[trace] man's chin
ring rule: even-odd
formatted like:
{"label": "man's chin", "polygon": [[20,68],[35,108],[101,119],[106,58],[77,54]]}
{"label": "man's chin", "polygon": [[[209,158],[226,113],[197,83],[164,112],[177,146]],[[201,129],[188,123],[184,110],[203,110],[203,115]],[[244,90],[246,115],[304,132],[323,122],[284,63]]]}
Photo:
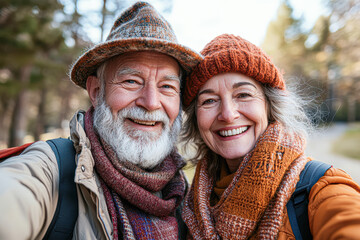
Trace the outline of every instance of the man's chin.
{"label": "man's chin", "polygon": [[138,129],[134,130],[127,131],[126,135],[130,138],[135,141],[139,141],[139,145],[141,143],[145,143],[149,144],[152,142],[156,141],[162,136],[162,132],[156,131],[147,131],[137,130]]}

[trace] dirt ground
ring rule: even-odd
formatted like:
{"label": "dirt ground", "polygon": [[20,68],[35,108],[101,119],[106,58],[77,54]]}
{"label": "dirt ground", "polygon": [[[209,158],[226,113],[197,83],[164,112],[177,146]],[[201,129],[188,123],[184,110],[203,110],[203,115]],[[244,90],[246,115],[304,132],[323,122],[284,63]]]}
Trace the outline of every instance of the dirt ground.
{"label": "dirt ground", "polygon": [[[327,127],[323,128],[318,132],[312,136],[311,136],[307,146],[306,153],[307,155],[312,157],[317,160],[325,162],[330,164],[337,168],[341,169],[348,173],[356,182],[360,184],[360,160],[353,159],[343,156],[335,154],[331,151],[334,141],[344,134],[348,126],[347,124],[343,123],[337,123]],[[359,145],[360,148],[360,142]]]}

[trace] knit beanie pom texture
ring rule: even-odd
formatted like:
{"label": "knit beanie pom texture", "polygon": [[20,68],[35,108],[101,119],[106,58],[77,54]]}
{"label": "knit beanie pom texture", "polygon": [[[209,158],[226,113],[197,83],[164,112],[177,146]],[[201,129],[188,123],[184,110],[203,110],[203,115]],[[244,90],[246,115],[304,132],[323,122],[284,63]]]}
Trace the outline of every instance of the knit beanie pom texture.
{"label": "knit beanie pom texture", "polygon": [[193,101],[202,85],[208,80],[217,74],[231,72],[239,72],[263,84],[267,84],[272,87],[281,89],[285,89],[285,83],[281,73],[271,61],[271,60],[260,48],[240,37],[228,34],[224,34],[217,37],[205,46],[201,53],[204,57],[203,61],[198,64],[190,75],[186,83],[183,102],[186,108]]}

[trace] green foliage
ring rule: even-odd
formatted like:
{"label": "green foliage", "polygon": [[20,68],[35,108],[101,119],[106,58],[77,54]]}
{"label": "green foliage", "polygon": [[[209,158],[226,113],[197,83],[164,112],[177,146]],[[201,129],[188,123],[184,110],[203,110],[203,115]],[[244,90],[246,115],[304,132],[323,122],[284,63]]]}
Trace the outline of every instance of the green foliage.
{"label": "green foliage", "polygon": [[[0,128],[5,129],[12,128],[11,134],[16,134],[16,131],[26,131],[26,124],[32,118],[38,123],[39,114],[43,115],[46,114],[46,107],[40,114],[40,105],[44,102],[51,103],[52,97],[64,92],[60,88],[67,88],[71,85],[70,81],[66,81],[68,84],[56,86],[60,79],[67,79],[67,75],[68,67],[71,63],[73,59],[73,53],[79,51],[70,48],[66,45],[61,24],[54,24],[54,18],[55,14],[61,12],[64,7],[56,0],[38,0],[12,1],[2,1],[0,5],[0,43],[0,52],[1,56],[0,61]],[[1,131],[0,137],[0,141],[5,140],[7,131]],[[57,90],[50,94],[46,94],[52,91],[52,87]],[[12,115],[8,113],[19,114],[19,116]],[[19,111],[12,111],[14,107]],[[10,119],[19,119],[17,122]],[[71,95],[67,95],[66,98],[71,97]],[[39,94],[45,92],[45,94]]]}

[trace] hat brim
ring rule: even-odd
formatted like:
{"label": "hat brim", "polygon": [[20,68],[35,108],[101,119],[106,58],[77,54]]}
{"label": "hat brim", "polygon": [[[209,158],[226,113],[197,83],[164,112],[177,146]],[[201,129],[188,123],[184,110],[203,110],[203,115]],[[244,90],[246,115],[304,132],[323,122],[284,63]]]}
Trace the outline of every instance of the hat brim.
{"label": "hat brim", "polygon": [[96,45],[81,56],[79,58],[73,65],[71,69],[70,76],[71,80],[80,87],[86,89],[86,83],[88,76],[94,75],[97,69],[103,62],[112,57],[128,52],[150,50],[166,54],[175,58],[185,71],[189,73],[193,67],[197,65],[202,58],[202,55],[187,47],[176,43],[163,40],[148,38],[133,38],[129,39],[110,41]]}

